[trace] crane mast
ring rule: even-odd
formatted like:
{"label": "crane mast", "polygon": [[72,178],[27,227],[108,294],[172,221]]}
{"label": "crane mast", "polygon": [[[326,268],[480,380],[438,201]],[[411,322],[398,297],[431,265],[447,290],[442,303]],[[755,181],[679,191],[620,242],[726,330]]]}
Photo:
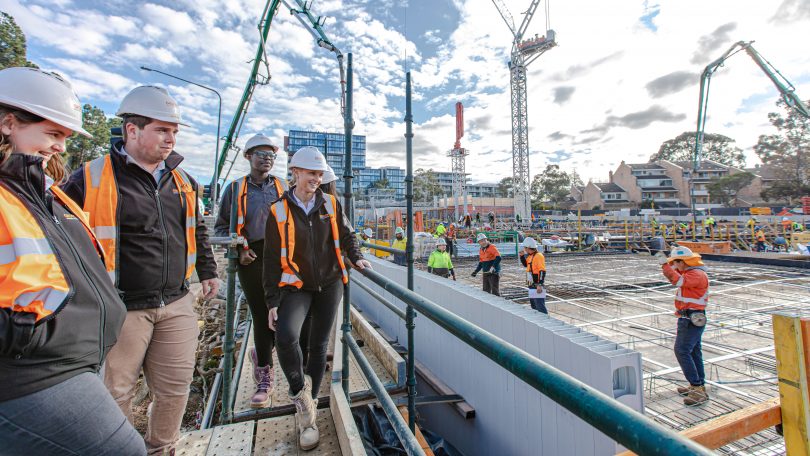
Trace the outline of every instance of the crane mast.
{"label": "crane mast", "polygon": [[463,117],[463,106],[461,102],[457,102],[455,106],[456,112],[456,134],[454,146],[448,153],[451,158],[452,185],[454,202],[454,221],[458,221],[461,216],[463,215],[459,208],[459,198],[461,198],[462,206],[466,212],[467,205],[466,182],[466,157],[470,152],[466,149],[461,147],[460,141],[464,134]]}
{"label": "crane mast", "polygon": [[527,10],[520,26],[516,28],[511,14],[502,0],[492,0],[494,5],[512,33],[513,39],[509,64],[510,78],[513,169],[514,211],[524,220],[529,220],[531,215],[529,151],[528,128],[527,77],[527,67],[542,54],[556,46],[555,32],[546,27],[546,34],[542,37],[537,37],[523,40],[525,33],[541,1],[533,0]]}

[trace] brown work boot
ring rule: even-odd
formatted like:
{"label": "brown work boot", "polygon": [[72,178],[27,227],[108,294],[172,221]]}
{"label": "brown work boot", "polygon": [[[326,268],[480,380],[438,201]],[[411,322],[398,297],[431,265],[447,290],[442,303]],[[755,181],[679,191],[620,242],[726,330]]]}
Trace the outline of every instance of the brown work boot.
{"label": "brown work boot", "polygon": [[679,395],[682,396],[687,396],[688,394],[691,390],[692,386],[691,385],[683,387],[679,385],[676,389]]}
{"label": "brown work boot", "polygon": [[308,374],[305,378],[305,386],[295,395],[290,397],[296,408],[296,420],[299,432],[299,445],[302,450],[310,450],[318,446],[319,440],[319,431],[316,424],[317,412],[317,405],[311,394],[311,380]]}
{"label": "brown work boot", "polygon": [[685,405],[690,406],[694,406],[701,405],[709,401],[709,397],[706,391],[705,386],[691,386],[690,390],[686,396],[683,401]]}

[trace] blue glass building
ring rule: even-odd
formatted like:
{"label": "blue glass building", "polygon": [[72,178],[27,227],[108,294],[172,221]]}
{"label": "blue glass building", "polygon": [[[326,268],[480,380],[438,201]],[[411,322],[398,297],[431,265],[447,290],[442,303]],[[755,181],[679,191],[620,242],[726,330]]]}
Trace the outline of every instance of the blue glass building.
{"label": "blue glass building", "polygon": [[[291,156],[300,148],[306,146],[313,146],[325,153],[327,162],[333,169],[338,177],[337,187],[342,193],[345,162],[345,135],[341,133],[333,133],[297,130],[290,130],[288,136],[285,140],[285,149]],[[366,136],[352,135],[352,168],[355,178],[352,183],[353,191],[369,186],[361,184],[358,174],[366,168]]]}

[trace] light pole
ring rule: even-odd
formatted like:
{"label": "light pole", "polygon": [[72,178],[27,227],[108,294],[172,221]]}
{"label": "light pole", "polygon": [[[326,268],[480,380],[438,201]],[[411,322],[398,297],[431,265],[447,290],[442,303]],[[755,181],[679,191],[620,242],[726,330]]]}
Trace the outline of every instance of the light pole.
{"label": "light pole", "polygon": [[221,116],[222,104],[222,99],[220,93],[214,89],[162,71],[141,66],[142,70],[158,73],[205,89],[214,92],[218,98],[218,114],[217,131],[216,146],[214,158],[215,167],[211,183],[211,214],[214,215],[218,204],[218,169],[217,169],[219,161]]}

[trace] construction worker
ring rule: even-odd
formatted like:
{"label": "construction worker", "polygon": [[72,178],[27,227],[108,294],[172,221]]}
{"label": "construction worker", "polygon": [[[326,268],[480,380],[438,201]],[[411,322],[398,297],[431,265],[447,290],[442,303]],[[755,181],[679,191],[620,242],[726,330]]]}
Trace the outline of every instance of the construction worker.
{"label": "construction worker", "polygon": [[472,219],[469,213],[465,213],[464,218],[464,225],[467,230],[471,229],[472,223]]}
{"label": "construction worker", "polygon": [[[405,251],[407,244],[407,239],[405,235],[404,231],[402,227],[396,227],[395,232],[395,238],[392,244],[392,248],[400,250]],[[402,266],[406,265],[406,254],[403,253],[401,254],[398,253],[393,255],[394,263]]]}
{"label": "construction worker", "polygon": [[330,165],[327,165],[327,170],[324,172],[321,185],[320,187],[323,192],[331,195],[337,197],[337,187],[336,185],[337,177]]}
{"label": "construction worker", "polygon": [[667,279],[678,288],[675,298],[676,315],[679,315],[674,350],[676,357],[689,386],[676,388],[679,394],[685,396],[683,401],[686,406],[693,406],[702,404],[710,400],[705,388],[705,375],[702,355],[701,340],[706,324],[706,316],[705,311],[708,301],[709,280],[701,256],[684,247],[675,247],[668,258],[662,257],[662,272]]}
{"label": "construction worker", "polygon": [[[365,242],[371,243],[374,234],[371,228],[367,227],[357,234],[358,244]],[[370,249],[367,247],[361,247],[361,252],[365,253],[369,253]]]}
{"label": "construction worker", "polygon": [[[315,448],[319,442],[319,432],[316,422],[317,413],[315,400],[324,374],[329,336],[348,276],[343,260],[344,252],[356,268],[361,270],[371,265],[362,256],[352,227],[344,215],[338,199],[319,190],[327,165],[323,154],[315,147],[307,146],[297,150],[289,164],[296,184],[271,206],[265,234],[264,277],[266,302],[269,309],[269,327],[275,331],[279,362],[290,387],[290,397],[296,408],[296,420],[299,432],[299,446],[304,450]],[[311,310],[311,322],[308,346],[310,353],[305,367],[302,361],[300,335],[306,316]]]}
{"label": "construction worker", "polygon": [[[236,180],[226,187],[222,196],[219,213],[215,226],[216,236],[229,236],[231,213],[233,198],[238,198],[236,234],[244,238],[244,245],[239,250],[239,261],[237,267],[237,274],[254,322],[263,322],[268,320],[268,310],[265,303],[264,290],[262,281],[264,238],[267,219],[270,205],[282,195],[286,187],[286,183],[270,174],[276,160],[278,148],[271,139],[261,133],[249,138],[244,147],[244,157],[249,161],[250,169],[249,174]],[[275,346],[275,333],[266,325],[255,325],[253,329],[254,346],[248,352],[253,364],[252,374],[256,389],[250,400],[251,408],[261,408],[269,406],[273,389],[275,383],[272,354]]]}
{"label": "construction worker", "polygon": [[470,276],[475,277],[479,271],[483,270],[483,291],[499,296],[499,277],[501,269],[501,256],[498,250],[494,245],[490,243],[485,233],[479,233],[476,239],[480,247],[479,252],[479,261],[476,268]]}
{"label": "construction worker", "polygon": [[0,71],[0,264],[0,380],[0,434],[2,438],[1,454],[103,454],[144,455],[146,451],[143,441],[112,399],[97,374],[111,346],[115,344],[127,311],[106,274],[104,253],[91,229],[85,212],[56,186],[65,179],[65,167],[61,158],[67,138],[75,132],[91,137],[82,127],[81,105],[69,84],[59,76],[36,69],[11,67]]}
{"label": "construction worker", "polygon": [[793,224],[789,218],[787,217],[783,217],[781,223],[784,232],[787,233],[792,228]]}
{"label": "construction worker", "polygon": [[703,220],[705,235],[706,237],[711,236],[712,230],[715,224],[715,222],[714,218],[710,215]]}
{"label": "construction worker", "polygon": [[180,436],[180,428],[196,363],[195,359],[199,332],[198,317],[194,307],[196,296],[188,289],[195,267],[205,299],[216,296],[219,286],[216,264],[196,196],[198,184],[179,166],[183,159],[174,149],[176,136],[182,121],[177,103],[164,88],[142,85],[130,91],[123,99],[116,115],[122,118],[123,139],[114,143],[109,154],[86,163],[72,174],[64,190],[89,213],[90,222],[109,257],[117,260],[106,265],[109,277],[114,282],[128,310],[118,344],[111,350],[106,362],[104,382],[126,416],[132,421],[131,405],[141,368],[152,397],[145,440],[150,455],[171,452]]}
{"label": "construction worker", "polygon": [[791,226],[794,233],[803,231],[803,225],[800,223],[796,221],[793,221]]}
{"label": "construction worker", "polygon": [[758,222],[757,218],[753,216],[746,222],[746,226],[751,233],[755,231],[754,229]]}
{"label": "construction worker", "polygon": [[756,248],[758,252],[762,252],[766,251],[766,239],[765,234],[761,227],[757,226],[755,234],[756,240]]}
{"label": "construction worker", "polygon": [[437,225],[434,235],[434,238],[438,238],[444,236],[447,230],[444,222],[442,222]]}
{"label": "construction worker", "polygon": [[529,291],[529,297],[531,308],[543,313],[548,314],[545,304],[545,300],[546,294],[544,286],[544,282],[546,274],[545,259],[543,254],[538,251],[538,243],[531,237],[526,237],[522,244],[523,250],[520,255],[520,262],[526,269],[526,280]]}
{"label": "construction worker", "polygon": [[456,278],[453,266],[449,252],[446,251],[447,244],[445,238],[438,238],[436,241],[436,249],[430,254],[427,265],[428,272],[445,278],[452,277],[455,282]]}
{"label": "construction worker", "polygon": [[481,216],[480,212],[476,212],[475,217],[475,225],[476,227],[480,226],[481,222]]}
{"label": "construction worker", "polygon": [[446,240],[448,254],[452,257],[454,253],[456,237],[457,235],[457,228],[455,223],[450,223],[449,227],[446,232],[444,236]]}

